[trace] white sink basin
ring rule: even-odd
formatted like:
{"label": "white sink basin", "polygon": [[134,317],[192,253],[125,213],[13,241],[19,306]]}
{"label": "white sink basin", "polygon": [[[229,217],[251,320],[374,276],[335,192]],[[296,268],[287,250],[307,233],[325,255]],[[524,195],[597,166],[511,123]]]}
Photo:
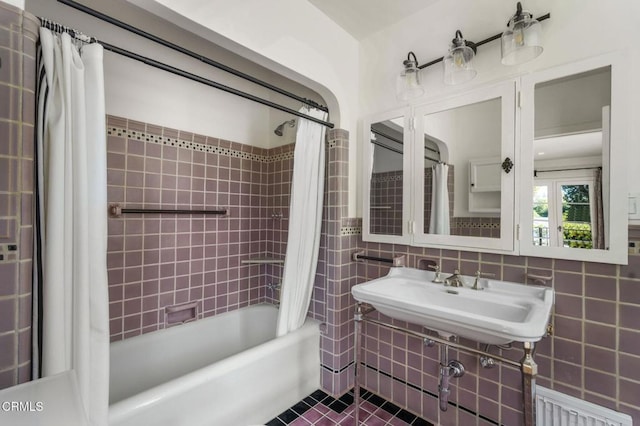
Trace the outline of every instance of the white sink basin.
{"label": "white sink basin", "polygon": [[[434,276],[433,272],[414,269],[397,267],[391,269],[387,276],[354,286],[351,291],[355,299],[373,306],[381,313],[392,318],[420,325],[444,335],[455,335],[483,343],[494,344],[505,344],[513,341],[522,342],[534,342],[539,340],[546,334],[547,326],[554,300],[554,292],[551,288],[519,284],[501,281],[481,279],[482,291],[472,290],[474,277],[463,277],[467,287],[451,287],[431,282]],[[443,279],[451,274],[442,273]]]}

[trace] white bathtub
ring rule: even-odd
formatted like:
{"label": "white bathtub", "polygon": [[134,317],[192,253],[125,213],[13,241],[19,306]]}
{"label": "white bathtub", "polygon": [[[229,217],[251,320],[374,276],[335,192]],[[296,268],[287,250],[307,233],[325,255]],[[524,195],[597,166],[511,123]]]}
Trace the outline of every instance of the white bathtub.
{"label": "white bathtub", "polygon": [[111,343],[109,424],[138,426],[167,425],[181,425],[244,426],[268,421],[320,387],[319,322],[309,319],[301,329],[280,338],[275,338],[277,309],[271,305],[255,305],[194,322]]}

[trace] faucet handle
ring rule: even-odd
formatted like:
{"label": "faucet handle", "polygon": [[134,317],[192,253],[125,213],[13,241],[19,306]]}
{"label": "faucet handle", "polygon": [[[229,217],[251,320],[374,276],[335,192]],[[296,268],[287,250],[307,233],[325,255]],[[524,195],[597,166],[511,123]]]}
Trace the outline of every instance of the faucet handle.
{"label": "faucet handle", "polygon": [[444,281],[441,276],[441,271],[439,263],[434,265],[430,264],[426,267],[435,271],[435,275],[433,280],[431,281],[434,283],[443,283]]}
{"label": "faucet handle", "polygon": [[482,272],[479,270],[477,270],[475,279],[474,284],[471,288],[474,290],[484,290],[484,287],[480,287],[479,285],[479,281],[481,277],[481,276],[494,277],[495,277],[495,273],[490,273]]}
{"label": "faucet handle", "polygon": [[481,272],[479,271],[476,272],[476,277],[474,283],[474,285],[470,288],[473,290],[484,290],[484,287],[482,287],[479,285],[479,281],[481,276]]}

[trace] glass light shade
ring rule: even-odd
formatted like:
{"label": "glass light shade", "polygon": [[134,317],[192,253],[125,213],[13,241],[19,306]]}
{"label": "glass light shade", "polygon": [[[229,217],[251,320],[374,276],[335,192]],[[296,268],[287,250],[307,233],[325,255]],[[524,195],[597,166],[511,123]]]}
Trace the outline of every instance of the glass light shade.
{"label": "glass light shade", "polygon": [[463,83],[471,80],[478,74],[473,65],[474,51],[468,46],[463,44],[458,46],[452,45],[447,56],[445,56],[443,60],[444,64],[444,83],[448,85],[454,85]]}
{"label": "glass light shade", "polygon": [[540,55],[543,51],[542,42],[542,32],[540,23],[526,12],[524,14],[511,18],[508,25],[508,29],[503,33],[501,38],[502,54],[502,63],[505,65],[515,65],[524,63],[534,59]]}
{"label": "glass light shade", "polygon": [[396,84],[396,94],[398,99],[404,101],[422,96],[424,94],[425,90],[421,81],[420,70],[417,65],[417,62],[409,60],[403,62],[405,68],[399,76],[398,76]]}

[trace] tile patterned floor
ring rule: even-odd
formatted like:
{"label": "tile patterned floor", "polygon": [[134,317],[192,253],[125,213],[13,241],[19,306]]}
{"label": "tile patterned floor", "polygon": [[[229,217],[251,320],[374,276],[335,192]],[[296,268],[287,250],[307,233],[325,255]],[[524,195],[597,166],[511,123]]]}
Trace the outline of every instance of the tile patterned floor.
{"label": "tile patterned floor", "polygon": [[[353,426],[353,391],[348,392],[338,399],[331,397],[321,390],[317,390],[289,409],[285,411],[267,423],[266,426],[281,426],[285,425],[302,426]],[[367,426],[383,426],[387,425],[400,426],[432,426],[434,425],[368,391],[363,391],[360,414],[361,423]]]}

